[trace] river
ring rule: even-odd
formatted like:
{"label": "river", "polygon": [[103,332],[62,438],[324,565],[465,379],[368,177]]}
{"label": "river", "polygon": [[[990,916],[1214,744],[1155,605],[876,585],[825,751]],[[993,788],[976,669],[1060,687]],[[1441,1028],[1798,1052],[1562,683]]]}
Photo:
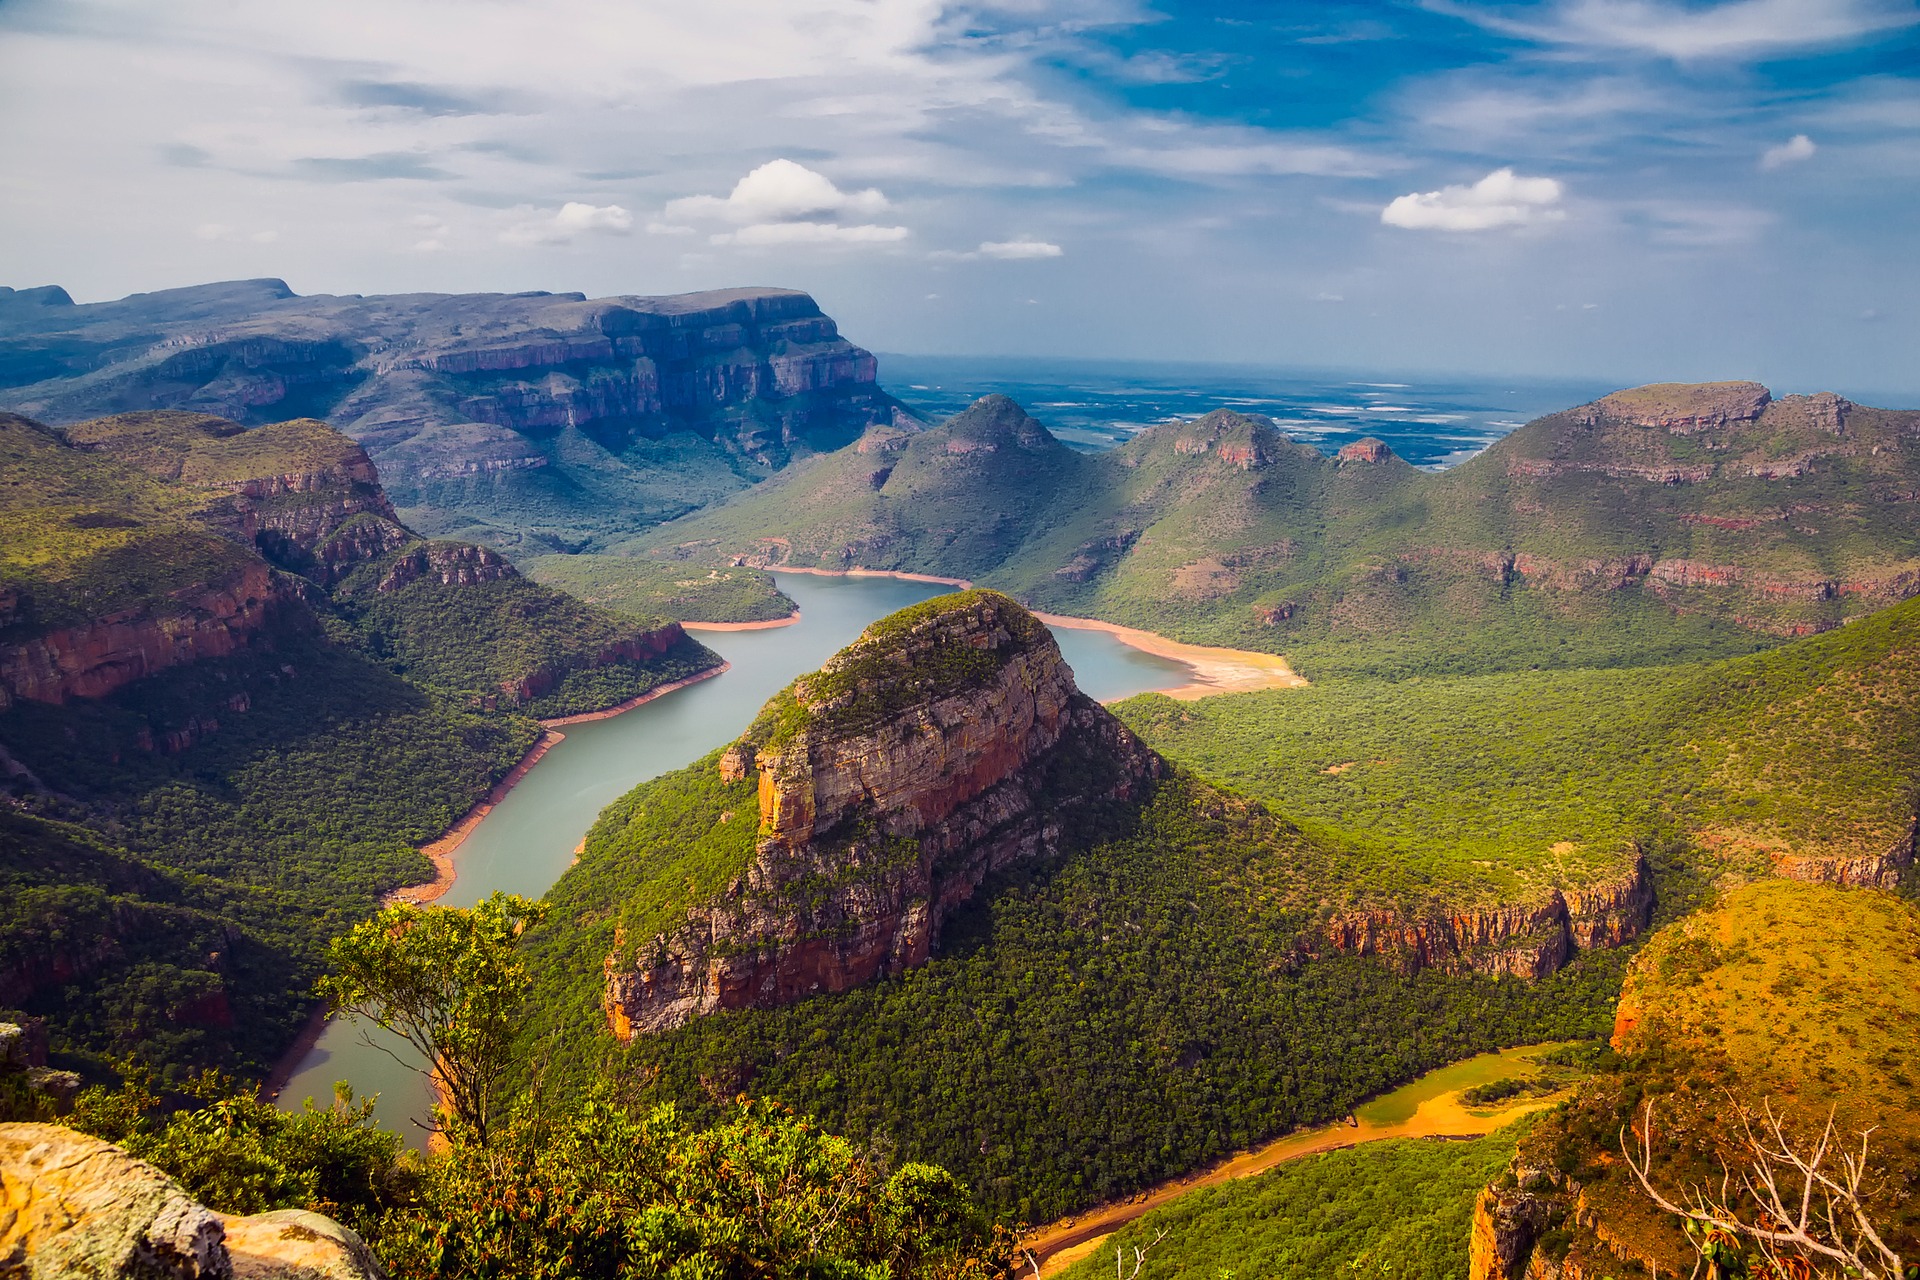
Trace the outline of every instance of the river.
{"label": "river", "polygon": [[[685,765],[740,734],[766,700],[799,674],[815,669],[879,617],[952,588],[878,577],[842,578],[781,574],[778,585],[801,606],[801,620],[792,626],[758,631],[699,632],[699,638],[731,663],[731,670],[608,719],[565,726],[565,740],[553,747],[464,840],[455,854],[458,879],[438,903],[466,907],[499,890],[538,898],[561,876],[601,809],[639,782]],[[412,1119],[426,1115],[431,1103],[423,1078],[389,1051],[412,1060],[398,1040],[382,1035],[372,1044],[357,1025],[335,1020],[307,1053],[279,1096],[282,1106],[298,1107],[304,1098],[330,1099],[335,1081],[347,1080],[359,1095],[378,1093],[380,1119],[419,1146],[425,1134]],[[1194,672],[1187,665],[1129,647],[1103,631],[1055,628],[1056,637],[1081,689],[1102,701],[1189,684]]]}

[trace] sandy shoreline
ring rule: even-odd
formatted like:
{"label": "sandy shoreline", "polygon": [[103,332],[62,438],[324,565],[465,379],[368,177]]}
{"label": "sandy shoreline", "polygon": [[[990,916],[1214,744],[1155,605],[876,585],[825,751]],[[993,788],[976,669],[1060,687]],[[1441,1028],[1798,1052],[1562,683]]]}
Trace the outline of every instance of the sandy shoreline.
{"label": "sandy shoreline", "polygon": [[[270,1101],[276,1100],[289,1083],[301,1063],[317,1043],[324,1031],[328,1021],[326,1004],[322,1002],[315,1005],[294,1041],[260,1085],[260,1096]],[[329,1105],[332,1100],[328,1098],[315,1098],[316,1105]]]}
{"label": "sandy shoreline", "polygon": [[785,618],[747,622],[697,622],[681,620],[680,624],[685,631],[725,632],[739,632],[780,628],[793,625],[801,621],[801,611],[797,609]]}
{"label": "sandy shoreline", "polygon": [[1309,682],[1292,670],[1284,656],[1183,643],[1149,632],[1096,620],[1035,612],[1035,616],[1052,627],[1104,632],[1135,649],[1182,663],[1194,669],[1195,682],[1162,692],[1168,697],[1189,701],[1212,695],[1284,687],[1305,687]]}

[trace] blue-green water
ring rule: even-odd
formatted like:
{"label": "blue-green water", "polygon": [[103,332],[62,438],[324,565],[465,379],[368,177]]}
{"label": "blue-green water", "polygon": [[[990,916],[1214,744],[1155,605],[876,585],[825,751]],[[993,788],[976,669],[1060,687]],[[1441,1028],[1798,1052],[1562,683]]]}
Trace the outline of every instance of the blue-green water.
{"label": "blue-green water", "polygon": [[[609,719],[566,726],[564,736],[469,835],[456,852],[457,881],[441,903],[466,907],[498,890],[538,898],[560,877],[601,809],[639,782],[689,763],[738,735],[768,698],[801,673],[815,669],[874,620],[949,588],[887,579],[779,575],[780,585],[801,607],[801,621],[793,626],[757,631],[699,633],[701,640],[728,660],[731,670]],[[305,1097],[327,1100],[336,1081],[350,1081],[357,1094],[379,1093],[381,1120],[417,1138],[423,1132],[407,1121],[426,1113],[431,1102],[420,1075],[387,1051],[405,1051],[395,1039],[371,1044],[356,1025],[335,1021],[306,1056],[280,1096],[283,1105],[298,1106]],[[1129,648],[1103,632],[1061,629],[1054,633],[1081,689],[1103,701],[1189,683],[1191,672],[1186,666]]]}

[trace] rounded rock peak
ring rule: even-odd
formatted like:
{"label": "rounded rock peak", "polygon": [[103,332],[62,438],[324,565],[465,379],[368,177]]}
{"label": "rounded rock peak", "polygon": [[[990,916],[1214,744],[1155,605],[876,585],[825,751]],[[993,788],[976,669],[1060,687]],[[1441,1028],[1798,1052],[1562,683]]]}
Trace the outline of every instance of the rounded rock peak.
{"label": "rounded rock peak", "polygon": [[1385,442],[1375,437],[1368,436],[1341,447],[1335,456],[1340,463],[1357,462],[1375,464],[1388,462],[1397,456]]}

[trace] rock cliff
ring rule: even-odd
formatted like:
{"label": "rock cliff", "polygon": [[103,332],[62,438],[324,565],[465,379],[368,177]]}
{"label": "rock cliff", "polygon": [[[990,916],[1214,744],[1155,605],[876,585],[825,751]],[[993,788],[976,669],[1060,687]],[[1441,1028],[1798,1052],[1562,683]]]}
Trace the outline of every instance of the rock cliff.
{"label": "rock cliff", "polygon": [[292,1209],[238,1218],[221,1215],[199,1204],[168,1176],[111,1144],[55,1124],[0,1124],[0,1274],[30,1280],[379,1280],[386,1274],[357,1233],[321,1215]]}
{"label": "rock cliff", "polygon": [[668,1029],[719,1009],[781,1005],[815,992],[844,990],[922,963],[937,949],[942,924],[993,873],[1017,861],[1050,856],[1074,841],[1074,821],[1101,806],[1138,798],[1165,765],[1110,714],[1078,691],[1049,631],[1026,611],[998,592],[972,591],[936,599],[876,623],[854,644],[774,700],[718,762],[724,780],[757,777],[759,831],[751,860],[717,900],[690,905],[684,925],[652,938],[625,938],[606,962],[606,1011],[619,1038]]}
{"label": "rock cliff", "polygon": [[1646,861],[1636,853],[1629,870],[1619,876],[1577,888],[1551,890],[1533,902],[1410,917],[1392,910],[1337,915],[1323,926],[1318,944],[1331,951],[1381,956],[1409,973],[1428,967],[1455,974],[1469,972],[1536,979],[1557,971],[1580,950],[1619,946],[1638,935],[1650,919],[1655,894]]}
{"label": "rock cliff", "polygon": [[[587,298],[582,294],[296,296],[277,280],[189,288],[79,307],[56,300],[0,307],[0,403],[54,423],[149,409],[181,409],[253,425],[312,416],[323,418],[365,445],[401,505],[420,515],[452,505],[470,514],[445,528],[497,518],[503,531],[538,523],[626,530],[687,509],[685,477],[690,469],[718,496],[747,482],[734,471],[779,468],[790,459],[849,445],[869,424],[894,422],[897,405],[877,388],[874,356],[844,340],[808,294],[754,287],[665,297]],[[624,497],[626,511],[605,509]]]}

